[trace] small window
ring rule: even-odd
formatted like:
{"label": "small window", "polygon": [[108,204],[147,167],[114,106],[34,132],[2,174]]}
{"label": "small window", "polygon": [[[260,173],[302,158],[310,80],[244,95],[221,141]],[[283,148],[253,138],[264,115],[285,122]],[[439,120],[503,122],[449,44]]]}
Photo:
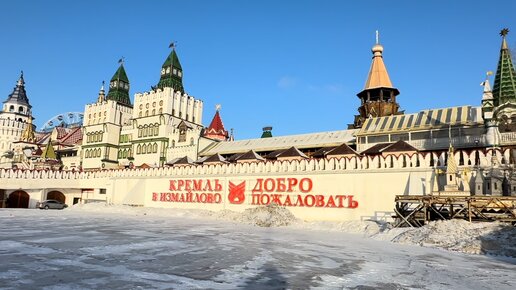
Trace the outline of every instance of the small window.
{"label": "small window", "polygon": [[99,192],[99,194],[106,194],[106,189],[100,189]]}

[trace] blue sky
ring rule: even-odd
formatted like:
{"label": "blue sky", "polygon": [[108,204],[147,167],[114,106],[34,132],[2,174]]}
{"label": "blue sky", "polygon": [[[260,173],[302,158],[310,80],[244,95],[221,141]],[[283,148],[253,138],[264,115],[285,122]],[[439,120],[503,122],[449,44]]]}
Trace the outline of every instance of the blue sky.
{"label": "blue sky", "polygon": [[352,121],[360,102],[356,96],[363,88],[371,61],[371,48],[375,40],[375,30],[380,30],[380,41],[384,48],[384,59],[393,84],[401,91],[397,101],[406,112],[459,105],[479,105],[482,92],[481,84],[487,71],[496,69],[501,39],[498,33],[504,26],[514,30],[508,36],[509,46],[516,49],[516,1],[267,1],[3,1],[0,8],[0,99],[5,100],[12,91],[21,70],[25,73],[26,87],[38,127],[57,114],[84,110],[84,104],[95,102],[102,79],[108,81],[116,70],[120,56],[125,56],[127,73],[131,83],[131,94],[146,91],[158,83],[161,66],[168,54],[170,41],[178,41],[177,51],[183,67],[185,90],[205,103],[203,122],[206,127],[210,122],[217,103],[222,105],[221,116],[227,129],[234,128],[237,139],[260,137],[262,126],[273,125],[273,135],[285,135],[345,129]]}

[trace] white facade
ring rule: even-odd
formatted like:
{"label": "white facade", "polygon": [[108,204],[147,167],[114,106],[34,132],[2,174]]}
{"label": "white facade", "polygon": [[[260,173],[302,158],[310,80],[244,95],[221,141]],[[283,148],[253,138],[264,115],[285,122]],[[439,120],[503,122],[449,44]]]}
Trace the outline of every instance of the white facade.
{"label": "white facade", "polygon": [[123,105],[111,100],[86,105],[83,124],[84,128],[83,133],[83,144],[81,150],[83,168],[118,168],[118,149],[120,142],[120,134],[122,126],[130,123],[130,119],[133,111],[131,107]]}
{"label": "white facade", "polygon": [[82,168],[89,169],[112,168],[147,165],[152,167],[164,165],[167,161],[179,157],[188,156],[193,159],[197,159],[198,152],[214,141],[201,137],[202,129],[203,102],[166,86],[165,88],[152,90],[148,92],[135,94],[134,107],[123,105],[111,100],[87,105],[85,109],[84,120],[84,133],[82,151]]}

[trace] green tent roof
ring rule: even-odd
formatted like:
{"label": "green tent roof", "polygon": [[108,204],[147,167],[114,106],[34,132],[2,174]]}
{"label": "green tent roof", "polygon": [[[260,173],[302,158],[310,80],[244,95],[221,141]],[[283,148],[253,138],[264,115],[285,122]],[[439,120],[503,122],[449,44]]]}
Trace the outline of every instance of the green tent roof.
{"label": "green tent roof", "polygon": [[157,85],[158,88],[170,87],[177,91],[184,93],[184,88],[182,83],[182,79],[183,73],[181,65],[175,49],[172,50],[162,66],[162,71],[161,75],[160,80]]}
{"label": "green tent roof", "polygon": [[131,106],[131,101],[129,95],[130,82],[129,81],[122,62],[119,67],[111,79],[110,84],[109,91],[107,95],[107,99],[117,101],[117,102]]}
{"label": "green tent roof", "polygon": [[495,78],[493,89],[493,95],[495,103],[495,106],[497,106],[510,101],[516,102],[516,73],[513,65],[510,51],[505,38],[509,30],[505,29],[501,33],[503,38],[500,52],[500,56],[496,73]]}
{"label": "green tent roof", "polygon": [[126,82],[129,83],[129,81],[125,70],[123,64],[120,64],[119,68],[117,70],[111,79],[111,81],[117,80],[121,80]]}

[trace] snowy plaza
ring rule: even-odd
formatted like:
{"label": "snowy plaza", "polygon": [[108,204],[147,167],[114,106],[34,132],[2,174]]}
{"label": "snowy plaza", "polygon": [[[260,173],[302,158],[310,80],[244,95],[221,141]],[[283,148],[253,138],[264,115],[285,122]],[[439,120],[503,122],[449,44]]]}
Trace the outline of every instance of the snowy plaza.
{"label": "snowy plaza", "polygon": [[[258,213],[255,217],[242,218],[242,214],[232,213],[221,214],[203,211],[139,208],[98,205],[75,206],[62,210],[0,209],[2,224],[0,232],[0,288],[5,289],[514,289],[516,285],[516,260],[506,255],[478,255],[390,242],[398,230],[398,234],[409,229],[394,229],[381,234],[372,224],[310,223],[294,221],[287,226],[260,227],[247,222],[261,218]],[[513,232],[501,242],[514,243]],[[457,238],[452,233],[448,239]],[[481,230],[469,228],[469,232]]]}

